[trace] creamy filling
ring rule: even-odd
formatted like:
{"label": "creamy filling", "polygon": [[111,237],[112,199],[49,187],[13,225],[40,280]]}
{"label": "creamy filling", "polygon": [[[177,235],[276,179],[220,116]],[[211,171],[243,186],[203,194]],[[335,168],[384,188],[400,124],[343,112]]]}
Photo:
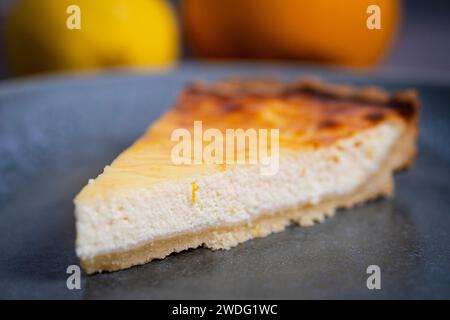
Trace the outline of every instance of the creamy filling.
{"label": "creamy filling", "polygon": [[204,176],[199,176],[176,181],[158,183],[146,188],[135,189],[76,203],[77,251],[78,256],[85,259],[100,254],[123,250],[155,240],[213,227],[238,224],[252,220],[261,215],[303,205],[314,205],[327,198],[351,193],[368,180],[370,176],[377,172],[401,132],[401,127],[388,123],[384,123],[355,135],[350,138],[341,140],[332,146],[299,153],[283,153],[280,159],[280,169],[274,177],[261,175],[259,166],[238,166],[226,171]]}

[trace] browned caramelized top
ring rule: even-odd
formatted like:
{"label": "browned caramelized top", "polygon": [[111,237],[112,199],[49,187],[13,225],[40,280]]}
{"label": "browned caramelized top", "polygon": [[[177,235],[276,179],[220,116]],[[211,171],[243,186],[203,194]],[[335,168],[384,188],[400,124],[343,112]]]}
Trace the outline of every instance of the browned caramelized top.
{"label": "browned caramelized top", "polygon": [[346,85],[331,85],[315,80],[301,80],[287,83],[276,80],[249,80],[235,79],[209,83],[193,83],[181,95],[174,109],[168,113],[164,119],[174,127],[192,128],[194,120],[202,120],[204,128],[211,127],[220,129],[233,128],[267,128],[278,128],[280,132],[280,147],[293,147],[301,145],[325,145],[386,120],[396,118],[406,121],[412,121],[417,118],[419,106],[415,91],[410,90],[391,94],[377,87],[356,88]]}
{"label": "browned caramelized top", "polygon": [[226,170],[226,166],[213,164],[197,165],[176,165],[171,160],[171,150],[178,143],[171,141],[171,135],[175,129],[183,128],[193,132],[194,121],[202,121],[203,130],[214,127],[224,133],[226,129],[279,129],[279,142],[280,152],[301,152],[330,145],[342,139],[386,121],[394,121],[401,124],[407,124],[417,121],[419,104],[414,91],[400,92],[392,95],[376,87],[356,88],[343,85],[330,85],[311,80],[286,83],[274,80],[228,80],[208,84],[198,83],[188,86],[182,93],[175,106],[152,125],[148,130],[136,143],[126,150],[92,183],[83,189],[78,198],[97,196],[100,190],[108,192],[131,185],[140,185],[147,186],[152,183]]}

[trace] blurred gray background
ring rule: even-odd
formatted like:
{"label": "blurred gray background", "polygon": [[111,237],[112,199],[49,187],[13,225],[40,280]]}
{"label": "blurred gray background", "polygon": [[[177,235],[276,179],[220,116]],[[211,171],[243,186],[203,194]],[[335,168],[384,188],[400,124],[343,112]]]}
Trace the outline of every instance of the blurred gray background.
{"label": "blurred gray background", "polygon": [[[401,28],[396,42],[392,51],[385,59],[382,64],[381,69],[417,71],[447,74],[450,70],[450,0],[434,0],[430,1],[420,0],[403,0],[403,15]],[[10,7],[16,2],[21,0],[0,0],[0,81],[4,81],[8,76],[7,70],[4,62],[3,41],[3,24],[4,18]],[[188,47],[184,45],[183,59],[191,59]],[[179,0],[170,0],[177,8],[179,4]]]}

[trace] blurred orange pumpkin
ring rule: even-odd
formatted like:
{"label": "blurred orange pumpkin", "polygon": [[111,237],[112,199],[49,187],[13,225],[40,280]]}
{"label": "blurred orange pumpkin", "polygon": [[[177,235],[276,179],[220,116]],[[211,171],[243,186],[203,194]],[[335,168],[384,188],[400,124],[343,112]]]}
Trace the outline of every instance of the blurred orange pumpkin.
{"label": "blurred orange pumpkin", "polygon": [[[182,12],[189,44],[195,53],[202,57],[231,58],[295,59],[355,66],[367,66],[375,63],[380,59],[392,40],[398,25],[400,6],[399,0],[241,0],[237,1],[223,0],[183,0],[182,5]],[[366,21],[370,14],[366,12],[368,5],[377,4],[381,10],[381,30],[369,30],[366,25]]]}

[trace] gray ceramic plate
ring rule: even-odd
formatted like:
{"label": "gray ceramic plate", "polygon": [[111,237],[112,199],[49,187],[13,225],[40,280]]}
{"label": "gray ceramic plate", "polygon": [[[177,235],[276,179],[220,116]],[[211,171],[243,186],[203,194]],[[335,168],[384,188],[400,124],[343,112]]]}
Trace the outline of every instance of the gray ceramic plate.
{"label": "gray ceramic plate", "polygon": [[[186,65],[171,73],[155,75],[126,73],[115,73],[98,77],[80,76],[73,78],[55,77],[39,78],[3,83],[0,89],[0,298],[294,298],[450,298],[450,150],[448,142],[450,138],[450,87],[449,82],[394,75],[362,77],[295,68],[290,66],[232,65],[222,67]],[[306,74],[319,74],[327,80],[360,84],[374,83],[392,90],[407,87],[417,87],[424,104],[420,140],[420,152],[415,167],[397,176],[397,194],[393,200],[381,200],[350,210],[342,211],[334,218],[312,228],[290,227],[287,231],[261,239],[249,241],[229,251],[192,250],[172,255],[165,259],[119,272],[82,277],[82,289],[70,291],[66,286],[66,266],[78,263],[74,250],[75,236],[72,199],[88,179],[95,176],[173,102],[179,89],[188,81],[195,79],[213,79],[233,75],[276,75],[287,78]],[[382,290],[368,290],[366,286],[366,268],[373,264],[380,266]]]}

